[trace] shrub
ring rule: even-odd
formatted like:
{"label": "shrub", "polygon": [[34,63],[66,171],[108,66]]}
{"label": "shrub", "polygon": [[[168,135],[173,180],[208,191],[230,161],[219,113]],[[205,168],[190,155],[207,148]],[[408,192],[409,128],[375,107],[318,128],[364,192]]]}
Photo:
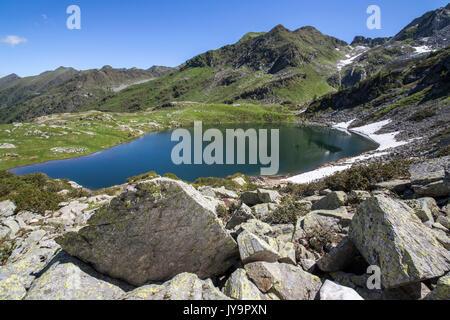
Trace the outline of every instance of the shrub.
{"label": "shrub", "polygon": [[159,177],[159,176],[155,171],[152,171],[139,175],[131,177],[126,180],[127,183],[137,183],[148,180],[154,179]]}
{"label": "shrub", "polygon": [[[53,211],[59,209],[58,204],[68,199],[70,195],[75,193],[76,191],[68,182],[68,180],[51,179],[42,173],[30,174],[22,176],[17,176],[10,172],[4,171],[0,171],[0,201],[8,199],[12,201],[17,207],[16,211],[26,210],[41,214],[43,214],[48,210]],[[63,190],[69,190],[69,194],[65,196],[57,193]]]}
{"label": "shrub", "polygon": [[316,191],[322,190],[327,188],[332,190],[348,192],[352,190],[370,190],[373,185],[379,182],[397,178],[408,177],[408,168],[415,161],[404,159],[397,159],[386,163],[374,163],[367,165],[355,165],[344,171],[339,172],[320,181],[314,182],[307,184],[289,185],[283,188],[282,191],[299,197],[312,195]]}
{"label": "shrub", "polygon": [[171,173],[166,173],[164,176],[164,177],[175,180],[182,180],[175,175],[176,174]]}
{"label": "shrub", "polygon": [[303,205],[295,201],[292,197],[288,196],[283,198],[280,206],[271,213],[271,219],[272,223],[277,224],[296,224],[297,218],[304,215],[308,212]]}

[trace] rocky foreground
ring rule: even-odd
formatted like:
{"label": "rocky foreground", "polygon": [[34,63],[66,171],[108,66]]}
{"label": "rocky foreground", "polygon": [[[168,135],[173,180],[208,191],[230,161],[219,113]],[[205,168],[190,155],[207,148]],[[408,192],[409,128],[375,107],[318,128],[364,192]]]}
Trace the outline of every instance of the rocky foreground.
{"label": "rocky foreground", "polygon": [[[231,299],[258,300],[282,300],[445,299],[450,300],[450,205],[449,156],[411,165],[409,180],[386,181],[376,185],[371,192],[354,190],[348,193],[341,191],[319,190],[312,196],[295,199],[294,221],[279,225],[279,215],[288,214],[283,194],[262,185],[254,191],[232,191],[225,188],[195,187],[179,180],[159,178],[123,185],[123,192],[116,196],[104,195],[80,198],[61,204],[59,210],[42,215],[26,211],[17,212],[15,204],[8,200],[0,203],[0,238],[3,243],[14,241],[10,251],[1,254],[8,257],[0,268],[0,299],[97,299],[120,300],[184,299],[205,300]],[[234,183],[246,185],[245,178],[235,177]]]}

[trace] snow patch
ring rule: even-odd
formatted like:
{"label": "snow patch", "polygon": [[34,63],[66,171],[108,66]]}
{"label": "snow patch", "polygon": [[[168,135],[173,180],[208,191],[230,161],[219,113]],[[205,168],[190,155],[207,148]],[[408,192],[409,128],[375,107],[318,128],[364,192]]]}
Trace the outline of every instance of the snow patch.
{"label": "snow patch", "polygon": [[379,146],[374,153],[360,155],[344,160],[337,164],[329,165],[282,180],[282,181],[301,184],[302,183],[309,183],[332,175],[338,172],[343,171],[351,167],[355,163],[361,162],[371,158],[378,157],[389,154],[386,150],[391,148],[395,148],[406,144],[412,141],[396,141],[395,136],[400,132],[394,132],[382,134],[376,134],[379,130],[391,122],[393,121],[389,119],[377,122],[348,130],[348,128],[355,119],[351,120],[352,121],[338,123],[332,126],[335,128],[342,131],[351,132],[364,136],[376,142]]}

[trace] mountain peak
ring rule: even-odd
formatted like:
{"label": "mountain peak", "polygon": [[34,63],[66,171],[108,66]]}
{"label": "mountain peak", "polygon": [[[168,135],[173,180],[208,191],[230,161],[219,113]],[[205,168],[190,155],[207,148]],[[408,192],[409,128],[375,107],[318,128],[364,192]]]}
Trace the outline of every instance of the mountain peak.
{"label": "mountain peak", "polygon": [[429,45],[436,47],[444,47],[450,44],[450,3],[446,6],[426,13],[420,17],[414,20],[397,34],[393,39],[399,41],[410,39],[417,40],[424,40]]}

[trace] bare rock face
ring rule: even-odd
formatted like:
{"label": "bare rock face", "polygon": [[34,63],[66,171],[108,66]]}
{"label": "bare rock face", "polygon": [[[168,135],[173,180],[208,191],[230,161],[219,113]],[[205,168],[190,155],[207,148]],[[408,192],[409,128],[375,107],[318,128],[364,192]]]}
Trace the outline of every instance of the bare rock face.
{"label": "bare rock face", "polygon": [[377,195],[367,200],[360,205],[352,221],[349,237],[361,254],[370,265],[378,265],[381,270],[381,280],[383,288],[394,288],[441,276],[450,270],[450,252],[441,245],[429,228],[425,227],[410,207],[400,201],[392,199],[382,195]]}
{"label": "bare rock face", "polygon": [[88,225],[77,232],[68,233],[56,240],[62,248],[70,254],[92,265],[99,271],[137,286],[150,282],[166,281],[183,272],[195,273],[202,279],[223,273],[238,259],[239,254],[237,245],[215,213],[217,202],[207,199],[191,186],[183,182],[164,178],[159,178],[138,184],[135,190],[125,192],[97,211],[88,221]]}

